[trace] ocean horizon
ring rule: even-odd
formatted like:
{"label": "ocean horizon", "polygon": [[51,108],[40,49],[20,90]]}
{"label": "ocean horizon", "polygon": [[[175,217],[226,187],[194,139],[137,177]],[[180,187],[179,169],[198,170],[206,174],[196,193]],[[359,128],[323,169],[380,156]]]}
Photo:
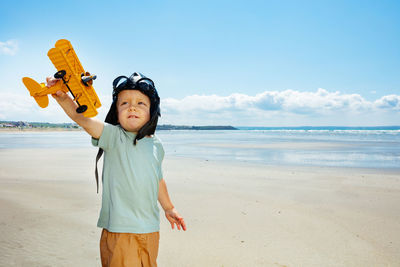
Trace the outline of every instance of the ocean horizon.
{"label": "ocean horizon", "polygon": [[232,126],[241,130],[332,130],[330,131],[339,130],[400,130],[400,126],[395,125],[392,125],[388,126]]}
{"label": "ocean horizon", "polygon": [[[186,125],[164,124],[159,124],[158,127],[161,126],[185,127],[184,129],[187,129],[191,127],[233,127],[239,130],[333,130],[331,131],[338,130],[400,130],[400,125],[387,125],[365,126],[361,125],[355,126],[342,126],[338,125],[316,126],[307,125],[297,126],[244,126],[222,125]],[[43,125],[42,127],[46,126],[52,128],[51,126],[60,127],[62,128],[67,125],[70,126],[74,125],[78,126],[75,122],[63,123],[39,122],[13,121],[0,121],[0,129],[2,128],[2,124],[12,123],[16,123],[18,122],[26,124],[37,125]],[[217,128],[210,130],[219,130]],[[164,129],[156,129],[159,130],[166,130]],[[189,129],[190,130],[198,130],[196,129]],[[39,126],[38,129],[42,129]],[[181,128],[177,130],[182,130]]]}
{"label": "ocean horizon", "polygon": [[[353,127],[341,126],[307,126],[305,127],[241,127],[236,130],[159,130],[155,133],[162,141],[167,156],[198,158],[206,160],[247,162],[268,165],[326,166],[337,167],[344,167],[386,169],[400,169],[400,126]],[[49,131],[25,131],[9,132],[0,132],[0,149],[43,148],[87,148],[92,147],[90,137],[83,131],[61,131],[57,132]]]}

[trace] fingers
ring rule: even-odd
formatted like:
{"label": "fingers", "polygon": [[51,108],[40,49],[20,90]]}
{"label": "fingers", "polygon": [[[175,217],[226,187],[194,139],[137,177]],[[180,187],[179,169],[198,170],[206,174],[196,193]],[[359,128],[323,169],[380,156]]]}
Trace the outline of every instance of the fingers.
{"label": "fingers", "polygon": [[46,86],[49,87],[50,87],[50,85],[51,77],[46,77]]}
{"label": "fingers", "polygon": [[175,221],[174,222],[170,222],[172,229],[174,229],[175,225],[177,226],[178,230],[181,230],[181,227],[179,223]]}
{"label": "fingers", "polygon": [[171,225],[171,228],[174,229],[175,225],[177,226],[178,230],[184,229],[182,230],[186,231],[186,225],[183,218],[179,214],[176,210],[172,211],[166,211],[166,216],[169,221]]}
{"label": "fingers", "polygon": [[171,218],[170,223],[173,230],[176,224],[176,227],[177,225],[178,230],[184,229],[182,230],[186,231],[186,225],[183,218],[181,217],[177,218],[179,219]]}
{"label": "fingers", "polygon": [[52,94],[52,97],[57,100],[58,94],[57,96],[58,90],[56,93]]}
{"label": "fingers", "polygon": [[170,222],[171,224],[172,229],[174,229],[175,225],[176,223],[176,225],[178,229],[178,230],[182,230],[181,229],[180,225],[176,222]]}
{"label": "fingers", "polygon": [[186,231],[187,227],[186,229],[186,225],[182,217],[180,223],[181,224],[184,231]]}
{"label": "fingers", "polygon": [[63,92],[59,90],[60,91],[58,91],[55,93],[51,95],[56,99],[60,99],[61,96],[62,98]]}
{"label": "fingers", "polygon": [[60,80],[53,77],[46,77],[46,86],[49,88],[55,85],[55,84]]}
{"label": "fingers", "polygon": [[186,230],[186,225],[183,218],[181,217],[179,220],[179,224],[182,228],[185,232]]}
{"label": "fingers", "polygon": [[181,231],[181,226],[179,222],[180,221],[176,221],[175,223],[179,231],[180,229]]}
{"label": "fingers", "polygon": [[58,102],[62,102],[66,100],[68,100],[68,98],[72,100],[65,92],[58,90],[60,91],[58,91],[54,94],[52,94],[53,98]]}

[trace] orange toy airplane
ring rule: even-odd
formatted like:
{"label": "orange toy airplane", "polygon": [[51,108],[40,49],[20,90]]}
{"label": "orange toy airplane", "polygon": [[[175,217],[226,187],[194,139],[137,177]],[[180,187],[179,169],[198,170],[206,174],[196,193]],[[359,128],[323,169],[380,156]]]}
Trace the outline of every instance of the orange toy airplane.
{"label": "orange toy airplane", "polygon": [[56,42],[55,47],[50,49],[47,54],[50,59],[58,71],[54,76],[56,79],[62,79],[49,89],[44,83],[38,83],[34,80],[28,77],[24,77],[22,81],[29,91],[31,96],[35,99],[39,106],[43,108],[47,107],[49,102],[48,94],[54,94],[60,90],[66,93],[69,91],[71,93],[79,107],[75,110],[79,113],[83,113],[84,117],[95,117],[98,113],[96,109],[100,107],[101,103],[92,85],[94,79],[96,79],[96,75],[91,75],[87,72],[85,72],[71,44],[68,40],[62,39]]}

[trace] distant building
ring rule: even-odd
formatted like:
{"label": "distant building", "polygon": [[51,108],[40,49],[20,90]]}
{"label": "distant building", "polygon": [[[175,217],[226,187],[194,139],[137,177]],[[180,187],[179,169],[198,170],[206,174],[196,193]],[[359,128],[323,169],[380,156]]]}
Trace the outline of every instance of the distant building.
{"label": "distant building", "polygon": [[1,127],[12,128],[18,127],[16,125],[8,123],[5,123],[1,125],[3,126]]}

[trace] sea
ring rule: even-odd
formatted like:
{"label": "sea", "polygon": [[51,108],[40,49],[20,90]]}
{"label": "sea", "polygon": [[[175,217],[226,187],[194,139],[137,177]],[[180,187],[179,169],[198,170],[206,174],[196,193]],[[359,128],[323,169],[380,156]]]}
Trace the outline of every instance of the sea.
{"label": "sea", "polygon": [[[400,170],[400,126],[393,126],[389,127],[237,127],[239,130],[160,130],[155,133],[161,139],[165,149],[166,157],[171,156],[185,157],[216,161],[229,161],[257,163],[267,165],[280,165],[318,166],[387,169]],[[35,132],[21,131],[19,132],[0,132],[0,149],[41,148],[87,148],[92,147],[89,136],[83,131]]]}

